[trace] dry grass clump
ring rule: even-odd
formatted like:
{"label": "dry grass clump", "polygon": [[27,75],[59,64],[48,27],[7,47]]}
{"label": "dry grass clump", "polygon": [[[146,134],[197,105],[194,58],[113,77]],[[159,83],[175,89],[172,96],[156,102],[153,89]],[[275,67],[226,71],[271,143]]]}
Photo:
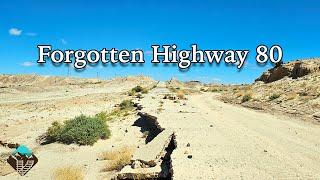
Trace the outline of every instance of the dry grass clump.
{"label": "dry grass clump", "polygon": [[120,118],[123,117],[130,115],[130,114],[134,108],[134,102],[133,104],[132,100],[124,100],[118,105],[120,106],[116,108],[111,111],[110,113],[106,114],[105,115],[106,121],[112,121]]}
{"label": "dry grass clump", "polygon": [[194,93],[198,91],[196,91],[191,89],[183,89],[179,87],[173,88],[175,87],[168,87],[168,88],[171,92],[176,94],[179,99],[186,99],[185,96],[185,95],[189,95]]}
{"label": "dry grass clump", "polygon": [[238,98],[244,96],[244,94],[241,90],[241,92],[237,92],[236,94],[236,98]]}
{"label": "dry grass clump", "polygon": [[297,93],[293,92],[292,93],[288,93],[286,96],[287,100],[292,100],[296,98],[297,97]]}
{"label": "dry grass clump", "polygon": [[164,109],[165,108],[159,107],[157,110],[157,112],[158,114],[162,112]]}
{"label": "dry grass clump", "polygon": [[181,99],[185,99],[185,93],[183,91],[179,90],[180,91],[176,91],[178,92],[176,93],[178,98]]}
{"label": "dry grass clump", "polygon": [[105,171],[112,171],[116,170],[118,171],[122,169],[125,166],[131,163],[131,159],[133,152],[133,148],[131,147],[126,146],[119,149],[102,153],[101,158],[101,159],[105,160],[109,160],[107,165],[105,169]]}
{"label": "dry grass clump", "polygon": [[66,167],[61,167],[57,169],[53,172],[53,179],[56,180],[82,180],[84,179],[84,175],[82,170],[81,168],[77,168],[72,166],[68,166]]}

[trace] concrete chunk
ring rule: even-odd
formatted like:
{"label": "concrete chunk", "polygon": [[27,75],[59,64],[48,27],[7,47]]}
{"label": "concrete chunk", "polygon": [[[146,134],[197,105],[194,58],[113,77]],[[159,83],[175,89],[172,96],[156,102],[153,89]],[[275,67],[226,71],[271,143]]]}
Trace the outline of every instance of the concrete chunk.
{"label": "concrete chunk", "polygon": [[161,158],[165,156],[166,152],[166,147],[168,147],[173,135],[174,134],[172,130],[166,129],[165,129],[152,140],[152,141],[145,145],[139,148],[134,154],[132,159],[133,161],[137,161],[137,160],[152,167],[157,165],[157,162],[159,162]]}
{"label": "concrete chunk", "polygon": [[165,177],[165,174],[162,173],[162,170],[160,165],[157,165],[157,166],[149,168],[143,168],[133,169],[129,166],[125,166],[117,175],[117,178],[115,179],[153,179],[158,178]]}

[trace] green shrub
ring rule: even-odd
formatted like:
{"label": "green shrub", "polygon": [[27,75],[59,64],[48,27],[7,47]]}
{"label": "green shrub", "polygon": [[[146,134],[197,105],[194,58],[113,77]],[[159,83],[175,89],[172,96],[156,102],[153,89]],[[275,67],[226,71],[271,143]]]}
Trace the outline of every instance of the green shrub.
{"label": "green shrub", "polygon": [[134,102],[133,104],[132,100],[124,100],[120,103],[119,107],[120,105],[120,110],[129,110],[133,108],[134,106]]}
{"label": "green shrub", "polygon": [[276,99],[280,97],[280,94],[273,94],[269,97],[269,101],[270,99],[271,101]]}
{"label": "green shrub", "polygon": [[129,97],[130,96],[134,96],[136,93],[136,92],[132,90],[128,92]]}
{"label": "green shrub", "polygon": [[209,91],[208,90],[204,88],[200,88],[200,91],[205,92]]}
{"label": "green shrub", "polygon": [[143,94],[147,94],[148,93],[148,89],[144,88],[141,92]]}
{"label": "green shrub", "polygon": [[147,94],[148,93],[148,89],[146,88],[144,88],[140,86],[135,86],[137,87],[132,88],[128,93],[129,96],[133,96],[137,93],[142,92],[140,93]]}
{"label": "green shrub", "polygon": [[61,138],[60,137],[62,130],[62,124],[58,123],[60,122],[54,121],[56,122],[53,122],[51,127],[48,128],[46,135],[46,141],[49,143],[57,141]]}
{"label": "green shrub", "polygon": [[96,117],[103,121],[107,121],[108,120],[108,116],[106,112],[101,112],[95,115],[95,117]]}
{"label": "green shrub", "polygon": [[249,94],[245,94],[242,99],[241,102],[243,102],[241,103],[246,102],[252,99],[252,96]]}
{"label": "green shrub", "polygon": [[81,145],[92,145],[99,139],[105,139],[109,137],[111,133],[107,124],[106,123],[106,117],[102,117],[105,115],[99,114],[97,116],[91,117],[83,115],[78,116],[73,119],[67,120],[63,125],[58,123],[59,122],[54,122],[51,127],[47,130],[46,138],[48,142],[52,142],[56,141],[61,142],[67,144],[75,143]]}
{"label": "green shrub", "polygon": [[132,91],[138,92],[142,92],[143,90],[144,89],[140,86],[135,86],[137,87],[132,88]]}

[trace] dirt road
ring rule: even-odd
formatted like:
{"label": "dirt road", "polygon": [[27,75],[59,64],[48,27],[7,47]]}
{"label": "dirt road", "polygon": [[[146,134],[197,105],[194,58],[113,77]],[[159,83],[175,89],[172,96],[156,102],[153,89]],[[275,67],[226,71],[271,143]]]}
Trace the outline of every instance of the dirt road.
{"label": "dirt road", "polygon": [[[188,100],[183,100],[177,103],[171,100],[163,99],[163,95],[169,91],[162,85],[154,90],[141,100],[141,104],[145,107],[143,111],[156,115],[161,126],[165,128],[170,128],[174,130],[176,134],[177,147],[171,155],[174,174],[174,179],[320,179],[320,133],[319,126],[299,120],[276,116],[223,103],[217,100],[218,94],[210,93],[188,96]],[[159,110],[161,106],[163,110]]]}

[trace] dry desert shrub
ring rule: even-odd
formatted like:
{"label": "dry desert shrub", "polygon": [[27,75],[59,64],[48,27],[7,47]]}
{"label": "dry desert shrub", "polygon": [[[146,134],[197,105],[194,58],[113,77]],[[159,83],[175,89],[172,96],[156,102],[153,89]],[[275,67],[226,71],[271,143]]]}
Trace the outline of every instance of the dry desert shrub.
{"label": "dry desert shrub", "polygon": [[83,172],[81,168],[77,168],[72,166],[69,166],[65,167],[61,167],[55,170],[53,174],[53,179],[56,180],[83,180],[84,178]]}
{"label": "dry desert shrub", "polygon": [[237,92],[236,95],[237,98],[244,96],[244,92],[240,91],[241,92]]}
{"label": "dry desert shrub", "polygon": [[131,100],[124,100],[120,103],[119,108],[120,106],[120,110],[129,110],[133,109],[134,105],[134,102]]}
{"label": "dry desert shrub", "polygon": [[178,91],[177,92],[177,97],[180,99],[185,99],[185,95],[184,91],[180,90]]}
{"label": "dry desert shrub", "polygon": [[296,98],[297,96],[297,94],[293,92],[292,93],[288,93],[286,96],[287,100],[292,100]]}
{"label": "dry desert shrub", "polygon": [[140,86],[135,86],[137,87],[132,88],[128,93],[129,96],[133,96],[137,93],[147,94],[148,93],[148,89],[144,87]]}
{"label": "dry desert shrub", "polygon": [[269,97],[270,102],[271,101],[276,99],[280,97],[280,94],[275,93],[273,94],[270,96]]}
{"label": "dry desert shrub", "polygon": [[119,149],[102,153],[101,158],[104,160],[109,160],[107,165],[105,169],[105,171],[121,170],[123,167],[131,163],[131,159],[133,152],[133,147],[130,147],[126,146]]}

